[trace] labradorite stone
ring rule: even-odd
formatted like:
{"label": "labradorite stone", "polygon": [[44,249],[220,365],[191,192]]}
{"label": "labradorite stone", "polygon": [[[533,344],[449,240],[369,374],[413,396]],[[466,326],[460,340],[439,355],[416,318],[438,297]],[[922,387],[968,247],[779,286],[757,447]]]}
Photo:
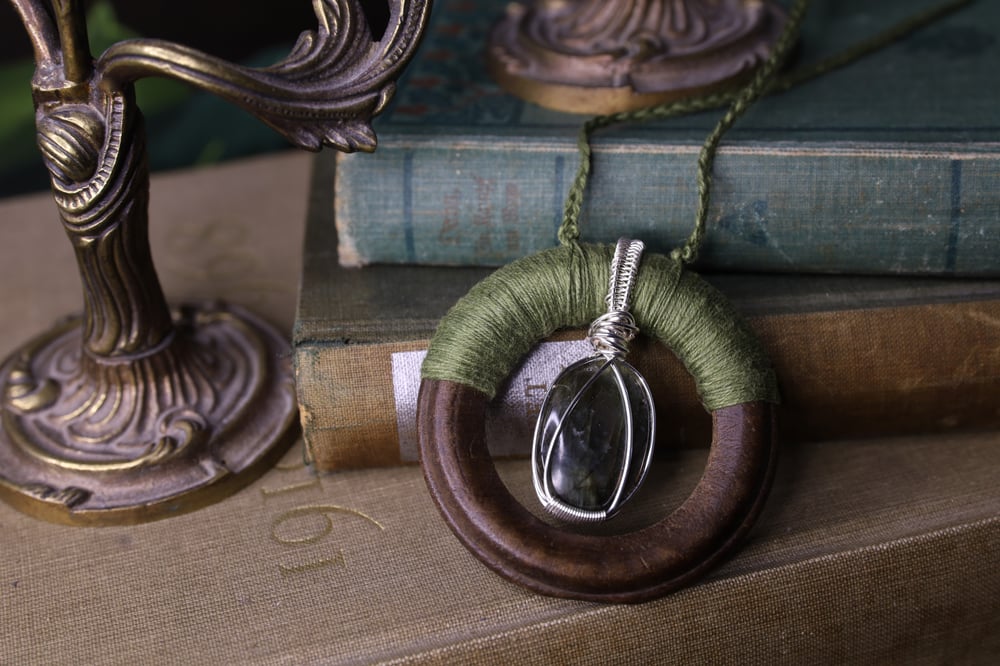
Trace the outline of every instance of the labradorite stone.
{"label": "labradorite stone", "polygon": [[[651,442],[651,409],[637,372],[628,364],[620,360],[609,361],[599,357],[575,364],[566,369],[556,380],[543,407],[543,457],[553,447],[548,472],[554,493],[566,504],[589,511],[602,510],[612,501],[626,465],[627,410],[631,410],[633,425],[633,462],[639,464]],[[629,470],[625,470],[626,483],[638,481]],[[623,499],[633,490],[626,488]]]}

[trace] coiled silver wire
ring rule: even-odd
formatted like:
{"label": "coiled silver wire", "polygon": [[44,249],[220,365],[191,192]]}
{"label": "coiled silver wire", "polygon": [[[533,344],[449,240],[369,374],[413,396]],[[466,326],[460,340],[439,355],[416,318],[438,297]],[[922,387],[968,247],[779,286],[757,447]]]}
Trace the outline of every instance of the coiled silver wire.
{"label": "coiled silver wire", "polygon": [[628,345],[638,332],[634,319],[629,312],[629,302],[632,289],[636,279],[644,248],[643,241],[621,238],[617,243],[611,266],[609,282],[609,290],[605,300],[609,311],[592,322],[588,334],[588,340],[594,348],[596,352],[609,357],[621,357],[628,353]]}

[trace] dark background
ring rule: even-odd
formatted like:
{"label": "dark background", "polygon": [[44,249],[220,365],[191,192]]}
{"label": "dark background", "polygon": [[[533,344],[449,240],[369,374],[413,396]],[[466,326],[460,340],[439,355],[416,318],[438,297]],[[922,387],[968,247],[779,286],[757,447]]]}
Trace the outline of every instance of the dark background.
{"label": "dark background", "polygon": [[[269,45],[292,43],[300,32],[316,27],[311,0],[206,0],[198,3],[188,0],[109,0],[120,21],[143,36],[174,40],[227,59],[241,60]],[[7,0],[0,1],[0,60],[31,56],[30,45],[16,12]],[[388,0],[362,0],[362,5],[376,33],[383,29],[388,16]]]}
{"label": "dark background", "polygon": [[[240,60],[269,45],[292,42],[301,31],[314,27],[312,6],[309,0],[209,0],[198,2],[186,0],[109,0],[121,22],[144,36],[174,40],[225,58]],[[7,0],[0,1],[0,58],[6,60],[31,57],[30,44],[16,12]]]}
{"label": "dark background", "polygon": [[[89,0],[88,9],[99,8],[108,16],[110,9],[121,28],[141,36],[172,40],[235,62],[257,66],[270,65],[285,56],[300,33],[317,27],[311,0]],[[205,93],[190,90],[181,83],[150,78],[137,83],[139,105],[146,117],[152,170],[162,170],[216,162],[248,155],[288,148],[286,141],[247,113]],[[19,17],[8,0],[0,0],[0,196],[47,189],[48,177],[35,148],[30,85],[33,52]],[[388,0],[361,0],[376,39],[382,34],[388,17]],[[90,41],[95,57],[103,48],[93,33]]]}

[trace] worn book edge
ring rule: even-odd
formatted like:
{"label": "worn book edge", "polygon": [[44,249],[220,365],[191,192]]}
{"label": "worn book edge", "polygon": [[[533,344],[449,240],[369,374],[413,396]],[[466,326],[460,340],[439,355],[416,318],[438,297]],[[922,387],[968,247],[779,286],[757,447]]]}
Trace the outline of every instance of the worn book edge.
{"label": "worn book edge", "polygon": [[[994,331],[1000,320],[1000,299],[884,308],[750,317],[750,322],[774,362],[784,398],[779,424],[784,438],[795,441],[986,428],[1000,426],[1000,348]],[[296,348],[298,389],[306,443],[317,470],[331,470],[416,462],[415,405],[419,366],[410,365],[408,373],[394,372],[394,360],[427,348],[428,339],[357,345],[298,344]],[[709,440],[709,420],[696,398],[692,378],[664,346],[642,339],[630,358],[650,382],[657,405],[660,446],[706,446]],[[491,411],[487,426],[491,450],[498,456],[526,455],[534,420],[546,387],[565,362],[544,358],[555,353],[556,345],[542,345],[525,360],[535,372],[527,377],[516,373]],[[584,331],[566,331],[555,338],[560,341],[582,338]]]}

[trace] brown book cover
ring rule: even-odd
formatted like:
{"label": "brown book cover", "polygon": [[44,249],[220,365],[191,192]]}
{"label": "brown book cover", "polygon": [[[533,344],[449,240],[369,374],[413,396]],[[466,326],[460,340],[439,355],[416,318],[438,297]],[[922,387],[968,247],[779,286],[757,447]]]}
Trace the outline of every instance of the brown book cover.
{"label": "brown book cover", "polygon": [[[403,466],[316,476],[303,463],[300,445],[260,480],[216,505],[163,521],[127,527],[84,528],[45,524],[0,503],[0,664],[160,663],[209,664],[509,663],[538,664],[733,663],[995,663],[1000,657],[1000,570],[995,546],[1000,538],[1000,442],[996,432],[803,444],[784,449],[770,503],[743,550],[700,583],[672,596],[640,606],[606,606],[536,596],[508,583],[478,564],[438,517],[418,468]],[[248,305],[287,330],[292,323],[309,164],[308,155],[292,155],[153,179],[151,235],[162,281],[172,302],[215,295]],[[0,354],[80,304],[75,265],[46,195],[0,203]],[[654,468],[649,494],[636,498],[632,523],[660,516],[686,495],[702,471],[704,449],[674,450]],[[519,498],[532,493],[525,461],[500,461],[499,470]]]}
{"label": "brown book cover", "polygon": [[[801,441],[984,428],[1000,426],[1000,334],[1000,282],[951,279],[741,274],[708,276],[747,316],[776,367],[783,399],[779,425],[785,439]],[[330,203],[333,160],[318,161],[313,207],[307,226],[300,300],[294,335],[297,386],[305,440],[312,460],[321,471],[416,462],[415,407],[420,357],[411,352],[424,351],[440,317],[487,271],[482,269],[415,266],[373,266],[360,269],[341,269],[336,262],[337,241]],[[707,446],[710,420],[698,402],[691,378],[665,347],[647,341],[636,345],[630,359],[650,382],[658,409],[659,445]],[[530,442],[533,411],[540,405],[545,385],[560,367],[553,360],[569,351],[545,344],[528,359],[533,371],[513,377],[507,396],[494,411],[498,425],[487,430],[493,452],[500,455],[524,455]],[[563,333],[558,339],[581,338],[584,331]]]}

